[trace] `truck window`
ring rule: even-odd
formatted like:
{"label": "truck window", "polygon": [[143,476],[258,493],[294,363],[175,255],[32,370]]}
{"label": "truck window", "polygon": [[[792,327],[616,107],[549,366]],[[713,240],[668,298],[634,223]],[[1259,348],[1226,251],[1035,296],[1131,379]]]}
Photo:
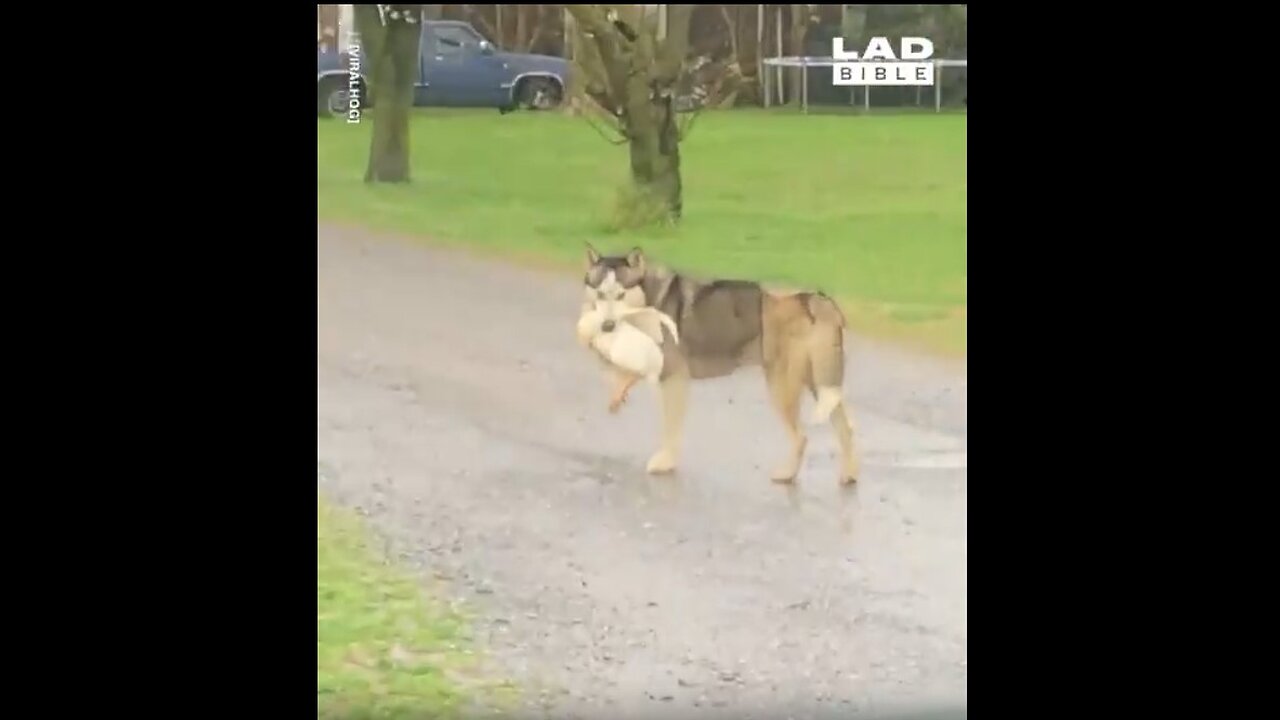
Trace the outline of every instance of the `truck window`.
{"label": "truck window", "polygon": [[444,55],[458,54],[468,51],[474,51],[479,46],[479,37],[473,32],[459,26],[452,26],[446,25],[433,27],[432,31],[436,42],[437,54]]}

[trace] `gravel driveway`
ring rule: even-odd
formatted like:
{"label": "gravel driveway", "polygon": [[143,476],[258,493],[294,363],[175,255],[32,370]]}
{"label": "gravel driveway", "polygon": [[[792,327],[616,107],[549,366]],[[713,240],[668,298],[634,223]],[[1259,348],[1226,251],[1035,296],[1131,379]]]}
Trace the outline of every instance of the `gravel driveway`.
{"label": "gravel driveway", "polygon": [[617,416],[606,413],[607,387],[593,359],[573,342],[577,278],[515,268],[364,231],[321,225],[318,235],[318,456],[321,493],[364,514],[387,538],[390,551],[477,613],[476,640],[502,673],[528,690],[524,710],[564,718],[815,718],[878,715],[919,705],[963,710],[967,694],[967,385],[964,367],[916,357],[861,338],[849,340],[850,386],[864,473],[853,490],[838,488],[835,439],[826,426],[810,428],[808,457],[796,488],[772,485],[767,473],[787,448],[782,426],[770,408],[759,368],[693,386],[681,470],[675,477],[650,478],[642,470],[659,437],[656,393],[641,385]]}

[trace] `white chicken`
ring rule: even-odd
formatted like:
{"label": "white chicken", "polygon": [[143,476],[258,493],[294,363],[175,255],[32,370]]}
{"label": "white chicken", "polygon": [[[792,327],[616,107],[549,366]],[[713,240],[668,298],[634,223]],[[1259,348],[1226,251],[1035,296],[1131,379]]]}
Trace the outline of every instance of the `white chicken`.
{"label": "white chicken", "polygon": [[677,326],[669,316],[653,307],[616,307],[611,314],[598,307],[592,308],[583,313],[578,322],[577,333],[579,341],[596,352],[617,372],[618,380],[609,406],[610,412],[616,412],[626,400],[628,391],[642,379],[657,385],[664,365],[663,342],[663,327],[668,330],[673,342],[679,342]]}

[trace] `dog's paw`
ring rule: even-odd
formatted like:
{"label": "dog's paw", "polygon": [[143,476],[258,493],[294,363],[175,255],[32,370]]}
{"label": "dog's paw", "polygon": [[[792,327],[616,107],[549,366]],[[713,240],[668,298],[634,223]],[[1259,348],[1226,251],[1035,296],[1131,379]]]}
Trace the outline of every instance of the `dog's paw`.
{"label": "dog's paw", "polygon": [[853,459],[844,464],[840,476],[839,483],[844,486],[850,486],[856,484],[860,471],[860,464],[857,459]]}
{"label": "dog's paw", "polygon": [[608,412],[612,414],[618,413],[623,405],[625,404],[626,398],[613,398],[608,405]]}
{"label": "dog's paw", "polygon": [[645,470],[650,474],[666,474],[674,471],[676,463],[672,454],[664,450],[656,453],[649,459]]}
{"label": "dog's paw", "polygon": [[772,482],[779,484],[793,484],[798,474],[798,468],[791,466],[777,468],[771,473],[770,478]]}

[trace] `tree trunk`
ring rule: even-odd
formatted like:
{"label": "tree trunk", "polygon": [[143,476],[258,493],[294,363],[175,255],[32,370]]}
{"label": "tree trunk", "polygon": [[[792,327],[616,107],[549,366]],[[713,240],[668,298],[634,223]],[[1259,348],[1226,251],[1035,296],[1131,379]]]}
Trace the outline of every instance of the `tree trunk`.
{"label": "tree trunk", "polygon": [[[747,79],[743,70],[743,66],[739,52],[740,6],[734,5],[734,9],[731,15],[728,5],[720,5],[721,16],[725,23],[728,31],[728,37],[730,44],[730,55],[725,61],[726,65],[739,75],[742,80]],[[743,87],[741,83],[732,92],[730,97],[723,98],[716,108],[732,108],[735,102],[738,92]]]}
{"label": "tree trunk", "polygon": [[667,214],[677,221],[682,215],[682,186],[680,172],[679,134],[671,97],[666,97],[652,102],[642,101],[629,115],[637,120],[629,126],[629,148],[632,181],[643,199],[652,203],[659,214]]}
{"label": "tree trunk", "polygon": [[646,205],[644,216],[678,220],[683,213],[679,147],[680,137],[674,104],[675,88],[687,51],[691,5],[672,5],[668,11],[669,33],[659,42],[652,24],[643,22],[637,6],[614,6],[619,22],[628,26],[626,33],[607,17],[602,5],[568,5],[568,9],[584,33],[590,33],[594,54],[582,53],[578,57],[590,69],[582,74],[594,78],[591,83],[602,85],[599,101],[616,114],[629,146],[631,178],[635,189]]}
{"label": "tree trunk", "polygon": [[369,158],[364,181],[370,183],[382,182],[401,183],[410,181],[409,154],[409,124],[413,100],[414,84],[417,77],[422,14],[420,5],[391,6],[396,13],[409,13],[415,20],[406,23],[402,14],[395,18],[380,13],[377,5],[355,5],[356,23],[368,58],[371,100],[373,104],[373,128]]}
{"label": "tree trunk", "polygon": [[[791,12],[790,35],[789,42],[792,56],[805,56],[805,42],[809,21],[809,6],[802,4],[791,4],[790,8]],[[798,105],[804,95],[802,69],[798,67],[794,67],[789,70],[789,85],[793,89],[787,103],[794,105]]]}
{"label": "tree trunk", "polygon": [[528,6],[520,4],[515,5],[516,11],[516,35],[514,48],[519,52],[528,52],[527,10],[536,9],[537,6]]}
{"label": "tree trunk", "polygon": [[736,22],[737,6],[732,6],[736,9],[731,16],[728,5],[719,5],[721,16],[726,26],[730,46],[730,55],[729,62],[735,63],[739,63],[738,50],[739,46],[738,41],[738,23]]}
{"label": "tree trunk", "polygon": [[866,23],[867,5],[842,5],[842,20],[841,35],[845,39],[846,49],[857,48],[860,53],[866,44],[864,33]]}

